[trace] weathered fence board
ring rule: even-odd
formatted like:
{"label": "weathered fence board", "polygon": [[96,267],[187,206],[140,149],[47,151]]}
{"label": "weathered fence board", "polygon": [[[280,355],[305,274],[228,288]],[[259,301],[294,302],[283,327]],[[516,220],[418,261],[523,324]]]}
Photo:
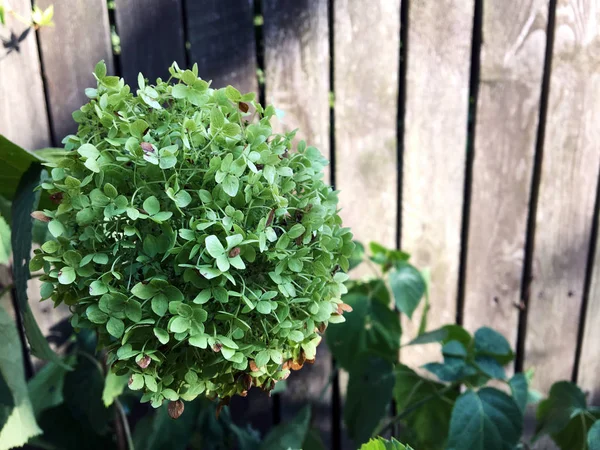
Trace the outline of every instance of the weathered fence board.
{"label": "weathered fence board", "polygon": [[72,119],[72,112],[88,101],[83,89],[96,85],[93,73],[94,65],[101,60],[105,60],[109,72],[113,72],[113,67],[107,7],[105,0],[39,0],[40,7],[45,8],[51,4],[54,4],[54,27],[43,27],[39,32],[43,70],[46,83],[46,95],[49,104],[50,120],[53,132],[54,144],[59,145],[64,136],[76,131],[77,125]]}
{"label": "weathered fence board", "polygon": [[[321,150],[325,157],[329,158],[329,36],[327,0],[265,0],[263,4],[264,30],[265,90],[267,102],[284,111],[285,115],[275,129],[288,131],[299,129],[297,140],[304,139]],[[281,421],[291,420],[307,402],[313,403],[313,422],[318,428],[327,448],[331,447],[329,441],[331,434],[331,388],[327,389],[331,372],[331,357],[324,343],[319,348],[315,365],[308,364],[299,372],[293,372],[289,377],[287,390],[281,394]]]}
{"label": "weathered fence board", "polygon": [[[593,270],[588,302],[587,309],[586,320],[584,326],[581,355],[579,365],[577,382],[588,395],[588,402],[593,405],[600,405],[600,386],[598,373],[600,375],[600,328],[598,324],[600,316],[600,245],[596,241],[596,249],[593,262]],[[598,214],[598,210],[594,213]]]}
{"label": "weathered fence board", "polygon": [[152,82],[158,77],[168,78],[168,68],[175,60],[183,69],[186,65],[183,19],[181,0],[116,0],[115,18],[121,45],[121,65],[122,75],[129,84],[137,87],[137,76],[140,71]]}
{"label": "weathered fence board", "polygon": [[265,59],[265,89],[267,101],[284,111],[285,115],[281,121],[282,128],[289,131],[299,128],[297,138],[306,140],[308,144],[318,147],[325,157],[329,157],[329,65],[327,0],[266,0],[263,4]]}
{"label": "weathered fence board", "polygon": [[[398,198],[397,149],[397,114],[400,19],[400,0],[377,0],[370,3],[367,9],[360,0],[342,0],[334,2],[334,46],[335,132],[336,189],[340,189],[341,214],[346,226],[352,227],[355,238],[365,243],[374,240],[391,247],[396,246],[397,202]],[[344,387],[345,381],[343,377],[339,382]]]}
{"label": "weathered fence board", "polygon": [[391,247],[395,246],[397,214],[397,142],[396,129],[398,85],[399,12],[400,0],[380,0],[372,2],[366,9],[363,2],[356,0],[335,1],[334,16],[334,37],[335,135],[337,188],[341,190],[340,199],[345,225],[352,227],[356,239],[365,242],[374,240]]}
{"label": "weathered fence board", "polygon": [[[405,116],[402,185],[401,247],[412,254],[412,262],[420,268],[430,267],[431,273],[430,299],[432,304],[428,317],[428,327],[432,329],[455,320],[461,233],[466,146],[470,63],[474,1],[457,2],[446,0],[439,2],[410,2],[408,35]],[[404,363],[418,365],[437,358],[439,349],[406,347],[401,356]],[[412,321],[403,321],[403,334],[408,341],[416,336],[423,308],[418,308]]]}
{"label": "weathered fence board", "polygon": [[[50,145],[49,129],[37,46],[34,31],[30,30],[27,36],[18,46],[18,50],[14,49],[8,53],[10,48],[2,48],[0,55],[0,133],[4,135],[9,139],[30,150]],[[6,29],[17,37],[22,34],[26,27],[8,15]],[[15,11],[25,17],[29,14],[31,2],[24,0],[10,2]]]}
{"label": "weathered fence board", "polygon": [[484,2],[479,92],[476,116],[473,171],[463,323],[472,332],[482,326],[490,326],[502,333],[514,348],[517,343],[519,312],[529,201],[538,126],[541,90],[545,51],[548,8],[548,0],[538,0],[526,3],[516,0],[506,2]]}
{"label": "weathered fence board", "polygon": [[212,0],[204,1],[186,0],[186,11],[190,60],[191,64],[198,63],[200,76],[204,79],[213,81],[213,86],[220,88],[230,84],[245,92],[256,92],[258,88],[256,76],[256,48],[253,24],[253,11],[252,0]]}
{"label": "weathered fence board", "polygon": [[596,126],[600,119],[600,76],[596,69],[599,61],[596,49],[599,43],[600,6],[594,1],[578,1],[560,0],[557,5],[555,35],[543,161],[536,222],[533,262],[533,278],[531,284],[525,351],[525,368],[535,367],[536,375],[533,384],[537,389],[547,390],[554,381],[570,378],[572,374],[591,230],[600,156],[597,144],[600,140],[600,129]]}

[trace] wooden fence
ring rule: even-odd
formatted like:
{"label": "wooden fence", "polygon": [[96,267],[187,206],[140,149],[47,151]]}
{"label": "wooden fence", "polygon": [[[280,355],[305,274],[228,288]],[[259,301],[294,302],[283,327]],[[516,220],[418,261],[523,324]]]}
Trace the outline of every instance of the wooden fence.
{"label": "wooden fence", "polygon": [[[0,60],[0,132],[29,149],[59,144],[63,136],[76,130],[70,114],[85,101],[84,88],[93,85],[92,69],[97,61],[104,58],[110,71],[134,83],[139,70],[152,79],[164,75],[174,59],[182,67],[198,62],[201,76],[219,87],[230,84],[255,92],[285,111],[284,128],[301,128],[302,135],[331,158],[330,180],[340,190],[344,218],[360,241],[374,240],[412,252],[418,266],[432,269],[430,328],[456,321],[472,331],[483,324],[499,329],[517,349],[516,369],[536,368],[534,387],[545,391],[555,379],[572,379],[582,385],[596,405],[600,400],[600,251],[596,252],[600,134],[600,4],[595,0],[220,0],[117,0],[114,9],[108,9],[106,0],[39,0],[40,7],[55,4],[55,27],[42,29],[22,42],[21,48]],[[290,378],[288,391],[275,398],[237,399],[233,406],[237,418],[250,418],[262,431],[275,422],[289,419],[307,400],[317,403],[317,419],[328,449],[347,446],[340,421],[342,407],[336,379],[323,397],[318,394],[327,386],[332,364],[324,352],[317,365]],[[402,356],[406,363],[418,364],[432,357],[432,348],[420,352],[406,351]],[[30,0],[11,0],[12,6],[25,15],[31,6]],[[120,53],[113,55],[111,28],[120,36]],[[415,324],[404,324],[406,338],[415,335]],[[8,28],[19,31],[19,25],[9,19]]]}

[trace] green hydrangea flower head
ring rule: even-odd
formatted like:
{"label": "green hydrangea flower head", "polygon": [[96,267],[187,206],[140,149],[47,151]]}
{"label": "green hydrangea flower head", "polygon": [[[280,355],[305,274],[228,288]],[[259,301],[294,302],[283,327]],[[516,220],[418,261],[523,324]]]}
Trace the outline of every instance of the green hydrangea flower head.
{"label": "green hydrangea flower head", "polygon": [[56,210],[43,210],[54,239],[44,243],[30,263],[33,270],[44,269],[42,297],[70,305],[74,329],[94,329],[113,372],[130,376],[129,388],[143,391],[142,399],[157,407],[165,401],[191,400],[202,393],[225,401],[235,394],[244,395],[252,385],[270,391],[276,382],[315,357],[320,335],[328,323],[342,322],[345,306],[340,300],[353,247],[352,235],[339,218],[337,192],[323,182],[323,170],[327,162],[316,148],[294,142],[294,133],[274,134],[271,124],[277,110],[257,104],[254,94],[242,94],[234,88],[214,89],[198,76],[197,67],[185,71],[173,64],[169,81],[158,80],[152,87],[140,73],[136,96],[121,78],[106,75],[106,67],[101,61],[94,70],[98,87],[85,90],[90,101],[72,115],[79,125],[77,134],[66,137],[64,157],[49,166],[50,175],[41,186],[58,205]]}

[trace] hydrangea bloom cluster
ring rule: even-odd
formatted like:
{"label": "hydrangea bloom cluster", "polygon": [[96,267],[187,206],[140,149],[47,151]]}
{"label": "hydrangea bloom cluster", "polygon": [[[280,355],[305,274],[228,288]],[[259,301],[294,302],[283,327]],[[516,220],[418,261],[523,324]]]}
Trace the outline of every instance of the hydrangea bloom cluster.
{"label": "hydrangea bloom cluster", "polygon": [[342,226],[337,207],[337,193],[322,181],[325,160],[317,149],[301,142],[293,149],[294,133],[274,134],[270,121],[277,113],[272,106],[264,108],[254,100],[254,94],[242,94],[234,88],[214,89],[193,70],[181,70],[175,63],[170,69],[171,79],[150,86],[140,73],[136,95],[120,78],[106,75],[106,66],[100,62],[94,70],[98,87],[85,90],[91,101],[72,115],[79,125],[77,134],[64,138],[65,152],[57,162],[48,165],[49,176],[42,185],[58,208],[41,212],[54,238],[42,246],[30,263],[33,270],[44,269],[42,297],[71,306],[73,327],[94,329],[114,372],[130,375],[129,388],[143,391],[142,399],[157,407],[165,401],[191,400],[202,393],[225,400],[256,385],[269,392],[277,381],[313,359],[326,324],[343,321],[342,293],[353,245],[351,232]]}

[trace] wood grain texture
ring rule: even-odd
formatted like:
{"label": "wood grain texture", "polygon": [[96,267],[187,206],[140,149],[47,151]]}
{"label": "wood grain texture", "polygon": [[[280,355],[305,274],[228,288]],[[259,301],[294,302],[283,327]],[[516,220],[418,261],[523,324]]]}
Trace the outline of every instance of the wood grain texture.
{"label": "wood grain texture", "polygon": [[139,72],[143,73],[145,77],[153,82],[156,78],[161,77],[166,80],[169,76],[168,68],[175,60],[182,69],[186,67],[184,32],[182,5],[182,0],[117,0],[116,5],[115,16],[117,29],[121,44],[121,63],[122,75],[128,83],[137,86],[137,77]]}
{"label": "wood grain texture", "polygon": [[590,289],[587,307],[586,320],[584,326],[581,355],[579,365],[577,384],[580,386],[587,395],[588,403],[592,405],[600,405],[600,379],[598,375],[600,372],[600,244],[597,240],[593,264],[593,269]]}
{"label": "wood grain texture", "polygon": [[[350,226],[356,239],[366,244],[371,241],[376,241],[389,247],[396,247],[398,185],[397,162],[397,131],[400,13],[400,0],[373,0],[367,8],[361,0],[336,0],[333,4],[334,68],[336,189],[341,190],[340,199],[341,214],[345,226]],[[342,371],[340,375],[340,385],[343,397],[348,379]],[[354,277],[367,273],[364,267],[353,272]],[[342,436],[342,448],[352,448],[347,439]]]}
{"label": "wood grain texture", "polygon": [[484,1],[479,93],[476,118],[472,188],[463,318],[465,327],[472,332],[482,326],[490,326],[503,334],[512,346],[516,348],[521,290],[528,212],[536,142],[545,51],[548,8],[548,0],[512,1],[505,2]]}
{"label": "wood grain texture", "polygon": [[[455,321],[463,203],[464,173],[466,156],[469,79],[474,2],[445,0],[436,2],[411,1],[409,7],[408,52],[407,56],[405,122],[402,186],[401,248],[412,255],[411,262],[420,268],[429,268],[431,272],[430,296],[431,302],[428,323],[430,330]],[[432,353],[428,347],[408,347],[400,353],[403,362],[410,365],[418,365],[435,359],[439,354],[439,348]],[[409,340],[416,336],[422,309],[418,308],[412,321],[403,320],[404,339]]]}
{"label": "wood grain texture", "polygon": [[339,0],[334,3],[334,74],[335,104],[336,188],[340,190],[341,215],[345,225],[352,227],[355,238],[365,243],[374,240],[394,248],[396,239],[397,205],[397,115],[400,0],[379,0],[370,2],[368,9],[360,0]]}
{"label": "wood grain texture", "polygon": [[51,4],[54,4],[54,27],[43,27],[39,32],[42,60],[55,146],[59,145],[64,136],[76,132],[77,125],[72,119],[72,112],[78,109],[89,100],[84,93],[84,88],[96,86],[93,70],[98,61],[105,60],[109,74],[113,72],[113,64],[107,8],[105,0],[39,0],[39,6],[45,8]]}
{"label": "wood grain texture", "polygon": [[[34,32],[30,30],[29,34],[19,46],[19,51],[12,51],[9,55],[6,48],[0,48],[0,133],[24,148],[33,149],[44,147],[50,144],[49,128],[41,74],[37,44]],[[6,26],[0,27],[0,36],[4,39],[9,39],[11,32],[18,36],[27,28],[8,14]],[[31,13],[31,3],[27,0],[10,1],[12,8],[18,13],[26,17]]]}
{"label": "wood grain texture", "polygon": [[188,37],[190,45],[190,64],[198,63],[201,78],[213,81],[213,86],[218,88],[230,85],[234,86],[243,92],[257,92],[258,88],[256,75],[257,71],[255,39],[253,21],[253,9],[252,0],[208,0],[202,1],[186,0],[186,10]]}
{"label": "wood grain texture", "polygon": [[573,368],[583,290],[590,239],[600,155],[598,149],[600,130],[597,125],[600,120],[600,55],[598,51],[600,47],[600,6],[597,1],[559,0],[556,13],[556,23],[543,161],[536,221],[533,261],[533,279],[531,283],[524,366],[536,368],[533,387],[546,392],[555,380],[570,379]]}
{"label": "wood grain texture", "polygon": [[[303,139],[320,150],[329,159],[329,37],[327,0],[266,0],[261,4],[264,21],[263,34],[264,41],[265,83],[266,100],[285,112],[285,116],[273,128],[278,132],[299,129],[296,140]],[[287,390],[280,394],[281,418],[283,422],[291,420],[308,403],[313,403],[312,421],[321,432],[321,436],[327,449],[331,447],[331,390],[328,386],[331,373],[331,357],[324,341],[319,348],[315,364],[306,364],[301,371],[293,372],[287,380]]]}
{"label": "wood grain texture", "polygon": [[263,4],[265,56],[266,100],[285,112],[280,128],[288,131],[299,129],[297,137],[320,149],[325,157],[329,157],[329,79],[328,16],[327,0],[265,0]]}

